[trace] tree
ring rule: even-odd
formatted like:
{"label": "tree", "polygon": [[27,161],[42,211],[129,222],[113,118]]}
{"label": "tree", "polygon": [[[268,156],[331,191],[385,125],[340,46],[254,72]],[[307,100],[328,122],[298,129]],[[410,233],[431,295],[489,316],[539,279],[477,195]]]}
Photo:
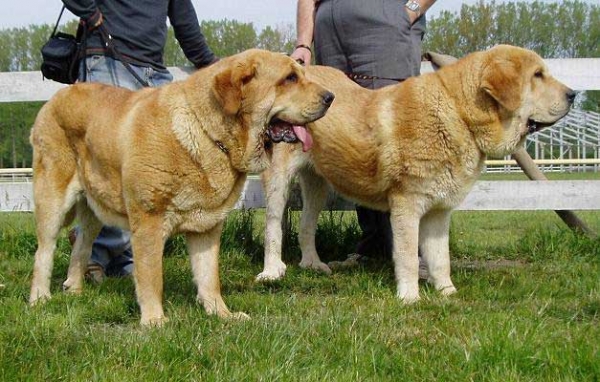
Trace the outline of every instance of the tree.
{"label": "tree", "polygon": [[263,29],[258,38],[258,42],[257,46],[258,48],[276,52],[289,53],[293,50],[294,44],[295,32],[291,25],[284,29],[280,28],[274,29],[268,26],[264,29]]}
{"label": "tree", "polygon": [[42,106],[43,102],[32,102],[28,103],[17,102],[11,103],[0,104],[0,168],[5,166],[14,167],[31,167],[32,149],[29,140],[29,132],[39,108]]}
{"label": "tree", "polygon": [[224,57],[232,55],[257,46],[257,35],[252,23],[243,23],[233,20],[222,20],[220,21],[203,21],[201,24],[201,29],[207,40],[207,42],[215,54],[220,57]]}
{"label": "tree", "polygon": [[480,0],[476,5],[463,5],[458,13],[445,11],[428,21],[428,30],[424,43],[424,49],[461,57],[473,51],[484,50],[498,44],[512,44],[533,50],[545,58],[600,57],[600,5],[594,5],[576,0],[567,0],[560,3],[547,3],[539,1],[498,3]]}

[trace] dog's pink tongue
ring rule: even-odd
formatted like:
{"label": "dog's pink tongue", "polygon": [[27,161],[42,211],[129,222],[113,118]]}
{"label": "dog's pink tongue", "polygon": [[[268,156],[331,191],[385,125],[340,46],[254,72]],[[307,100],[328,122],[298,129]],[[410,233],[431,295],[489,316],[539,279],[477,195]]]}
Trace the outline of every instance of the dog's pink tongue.
{"label": "dog's pink tongue", "polygon": [[305,152],[309,150],[312,146],[313,144],[313,140],[311,135],[308,131],[304,126],[293,125],[292,127],[294,132],[299,140],[303,143],[303,151]]}

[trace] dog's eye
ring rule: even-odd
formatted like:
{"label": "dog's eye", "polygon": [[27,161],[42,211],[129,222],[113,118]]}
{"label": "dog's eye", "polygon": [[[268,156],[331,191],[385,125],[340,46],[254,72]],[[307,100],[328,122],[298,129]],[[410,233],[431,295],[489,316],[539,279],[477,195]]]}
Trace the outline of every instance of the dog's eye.
{"label": "dog's eye", "polygon": [[298,77],[296,73],[290,73],[285,79],[285,83],[296,83],[298,81]]}
{"label": "dog's eye", "polygon": [[534,77],[541,79],[545,76],[544,75],[542,71],[543,70],[538,70],[534,73]]}

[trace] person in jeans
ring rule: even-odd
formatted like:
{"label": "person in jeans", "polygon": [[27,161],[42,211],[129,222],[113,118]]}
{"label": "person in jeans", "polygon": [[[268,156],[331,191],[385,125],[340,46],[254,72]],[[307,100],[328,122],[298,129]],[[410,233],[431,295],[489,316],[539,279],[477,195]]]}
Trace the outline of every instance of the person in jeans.
{"label": "person in jeans", "polygon": [[[312,46],[314,46],[315,60],[316,64],[331,66],[341,70],[363,87],[373,89],[395,84],[407,78],[420,74],[422,42],[425,31],[425,12],[434,4],[435,0],[297,0],[297,44],[292,57],[308,65],[312,58]],[[392,256],[392,238],[389,213],[371,210],[357,205],[356,210],[359,224],[362,230],[362,237],[357,245],[355,254],[351,254],[345,262],[333,262],[329,265],[333,267],[354,264],[364,256],[380,258]]]}
{"label": "person in jeans", "polygon": [[[80,18],[81,27],[86,28],[88,36],[86,42],[86,58],[81,63],[79,81],[98,82],[136,90],[146,86],[157,87],[172,81],[173,77],[164,64],[163,57],[167,36],[167,19],[173,27],[175,36],[187,58],[199,69],[209,65],[218,60],[207,44],[200,28],[195,10],[190,0],[62,0],[68,10]],[[104,226],[94,242],[89,266],[86,275],[96,282],[102,282],[105,276],[125,276],[131,274],[133,267],[133,259],[130,241],[130,233],[114,227]],[[70,237],[72,242],[77,231],[75,229]]]}

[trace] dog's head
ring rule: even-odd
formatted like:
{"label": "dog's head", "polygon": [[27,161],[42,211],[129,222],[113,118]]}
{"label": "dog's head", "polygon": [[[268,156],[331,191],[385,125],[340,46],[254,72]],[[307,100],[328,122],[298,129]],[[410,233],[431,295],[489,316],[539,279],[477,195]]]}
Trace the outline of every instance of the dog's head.
{"label": "dog's head", "polygon": [[488,155],[497,157],[512,153],[524,140],[528,134],[538,131],[543,128],[552,125],[568,113],[576,95],[574,91],[551,76],[546,65],[540,56],[534,52],[526,49],[505,45],[499,45],[483,53],[480,77],[479,91],[486,103],[500,121],[501,128],[496,131],[490,132],[488,146],[484,151]]}
{"label": "dog's head", "polygon": [[282,54],[253,49],[228,58],[220,70],[214,78],[212,92],[225,113],[240,122],[234,124],[232,133],[241,149],[241,156],[235,165],[240,171],[258,172],[263,170],[268,164],[272,150],[272,144],[283,141],[289,143],[302,142],[304,150],[308,150],[312,144],[312,138],[305,125],[322,117],[333,101],[334,95],[323,87],[306,79],[303,67],[290,58]]}

